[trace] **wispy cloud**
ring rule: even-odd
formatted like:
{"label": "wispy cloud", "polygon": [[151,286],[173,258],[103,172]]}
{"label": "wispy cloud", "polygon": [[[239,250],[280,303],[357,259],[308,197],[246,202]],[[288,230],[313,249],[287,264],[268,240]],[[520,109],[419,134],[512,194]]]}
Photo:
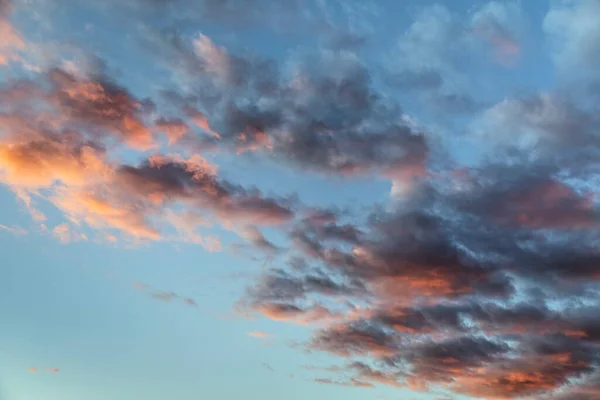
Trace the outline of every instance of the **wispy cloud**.
{"label": "wispy cloud", "polygon": [[8,226],[0,224],[0,230],[3,230],[8,232],[11,233],[16,236],[20,236],[27,235],[28,231],[22,227],[13,225],[14,226]]}
{"label": "wispy cloud", "polygon": [[193,299],[188,297],[183,297],[178,294],[174,292],[171,292],[156,290],[145,284],[137,281],[134,281],[132,285],[136,289],[141,292],[145,293],[151,298],[157,301],[168,303],[178,301],[188,306],[193,308],[197,308],[198,306],[197,302]]}
{"label": "wispy cloud", "polygon": [[251,331],[253,332],[248,332],[248,336],[259,339],[269,339],[274,337],[274,335],[265,332],[259,331]]}
{"label": "wispy cloud", "polygon": [[59,369],[55,367],[49,368],[45,368],[29,367],[28,370],[29,372],[34,373],[44,373],[57,374],[61,371]]}
{"label": "wispy cloud", "polygon": [[275,372],[275,371],[271,365],[265,362],[262,364],[265,369],[271,372]]}

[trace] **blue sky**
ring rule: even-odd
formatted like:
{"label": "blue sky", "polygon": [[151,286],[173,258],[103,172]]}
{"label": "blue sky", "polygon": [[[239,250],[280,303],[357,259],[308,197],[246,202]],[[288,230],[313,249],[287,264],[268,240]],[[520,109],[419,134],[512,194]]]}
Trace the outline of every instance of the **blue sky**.
{"label": "blue sky", "polygon": [[0,0],[0,291],[0,400],[191,399],[303,399],[312,398],[440,400],[487,399],[600,399],[600,323],[598,319],[598,154],[600,30],[598,0],[506,1],[192,0]]}

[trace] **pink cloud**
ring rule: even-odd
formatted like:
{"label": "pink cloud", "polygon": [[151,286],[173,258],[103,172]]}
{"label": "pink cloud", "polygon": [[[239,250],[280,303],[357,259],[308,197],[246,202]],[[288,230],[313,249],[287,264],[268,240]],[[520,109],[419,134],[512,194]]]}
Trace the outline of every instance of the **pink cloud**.
{"label": "pink cloud", "polygon": [[261,339],[266,339],[274,337],[273,335],[265,332],[257,331],[252,331],[254,332],[249,332],[247,335],[254,338]]}

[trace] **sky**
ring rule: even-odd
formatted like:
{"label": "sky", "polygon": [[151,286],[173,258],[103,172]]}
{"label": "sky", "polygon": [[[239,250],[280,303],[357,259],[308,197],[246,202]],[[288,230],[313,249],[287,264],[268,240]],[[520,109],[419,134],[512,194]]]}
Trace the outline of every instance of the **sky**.
{"label": "sky", "polygon": [[600,0],[445,1],[413,0],[0,0],[0,400],[260,399],[431,400],[517,399],[600,400],[600,133]]}

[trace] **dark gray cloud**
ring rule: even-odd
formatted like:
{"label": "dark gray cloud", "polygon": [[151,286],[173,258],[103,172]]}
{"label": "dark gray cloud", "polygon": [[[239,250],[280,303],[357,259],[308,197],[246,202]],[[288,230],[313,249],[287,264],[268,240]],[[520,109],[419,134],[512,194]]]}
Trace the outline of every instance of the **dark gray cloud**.
{"label": "dark gray cloud", "polygon": [[12,8],[12,0],[0,0],[0,17],[3,17],[9,14]]}
{"label": "dark gray cloud", "polygon": [[345,279],[342,277],[336,277],[317,269],[311,269],[300,274],[289,273],[280,269],[270,271],[262,277],[255,287],[251,288],[248,293],[248,297],[252,302],[253,307],[259,307],[264,304],[294,304],[306,299],[308,295],[332,296],[330,297],[360,295],[364,293],[364,288],[359,282]]}
{"label": "dark gray cloud", "polygon": [[322,172],[349,175],[377,170],[389,172],[408,171],[417,176],[422,173],[429,152],[425,137],[419,132],[415,132],[403,119],[401,110],[375,89],[369,71],[352,52],[325,50],[294,64],[293,73],[280,70],[274,63],[251,56],[232,55],[203,36],[187,39],[177,35],[158,35],[155,45],[176,68],[183,73],[194,87],[195,96],[187,98],[186,107],[192,105],[206,115],[210,128],[219,135],[202,135],[187,141],[201,148],[218,146],[232,149],[238,152],[261,151],[282,162],[303,168]]}
{"label": "dark gray cloud", "polygon": [[284,201],[266,197],[257,189],[245,188],[217,178],[206,164],[195,164],[193,160],[182,160],[156,157],[150,159],[138,166],[123,165],[116,171],[115,184],[121,188],[122,193],[126,193],[131,196],[150,198],[155,194],[160,196],[160,202],[183,202],[211,212],[221,219],[235,221],[244,221],[252,224],[263,225],[279,224],[293,219],[294,211],[286,205]]}
{"label": "dark gray cloud", "polygon": [[370,355],[376,358],[391,356],[397,351],[399,344],[395,342],[394,336],[377,326],[372,325],[365,321],[362,321],[319,331],[309,344],[309,348],[329,352],[339,356],[348,357],[358,355]]}
{"label": "dark gray cloud", "polygon": [[145,292],[153,299],[165,303],[169,303],[180,300],[187,306],[197,308],[198,306],[195,300],[191,298],[187,297],[182,297],[178,294],[174,292],[170,292],[157,290],[152,288],[145,284],[137,281],[133,283],[134,288],[140,291]]}
{"label": "dark gray cloud", "polygon": [[[599,367],[598,322],[593,313],[598,284],[596,243],[598,239],[596,199],[560,177],[561,166],[516,157],[517,164],[489,163],[455,176],[453,183],[445,176],[416,187],[398,207],[390,211],[373,211],[360,223],[348,224],[360,235],[327,236],[324,226],[345,226],[334,213],[319,213],[296,223],[291,235],[293,250],[309,261],[294,268],[294,295],[286,298],[286,288],[278,284],[277,305],[294,308],[296,319],[313,308],[304,309],[303,304],[319,305],[328,309],[327,317],[335,323],[316,332],[307,347],[354,360],[370,360],[364,370],[348,367],[345,371],[353,378],[323,378],[334,384],[353,386],[359,381],[367,386],[381,384],[424,390],[430,386],[482,398],[525,398],[550,393],[561,388],[586,395],[597,390],[593,383]],[[326,291],[310,289],[300,283],[309,276],[308,263],[315,263],[341,279],[359,283],[360,290],[327,292],[328,300],[321,296]],[[268,315],[261,306],[271,303],[249,291],[253,309]],[[335,304],[350,302],[343,318],[334,312]],[[581,388],[568,384],[574,379],[582,379]],[[576,146],[562,150],[578,151]],[[268,292],[263,285],[259,292]],[[527,291],[533,285],[537,291]]]}

